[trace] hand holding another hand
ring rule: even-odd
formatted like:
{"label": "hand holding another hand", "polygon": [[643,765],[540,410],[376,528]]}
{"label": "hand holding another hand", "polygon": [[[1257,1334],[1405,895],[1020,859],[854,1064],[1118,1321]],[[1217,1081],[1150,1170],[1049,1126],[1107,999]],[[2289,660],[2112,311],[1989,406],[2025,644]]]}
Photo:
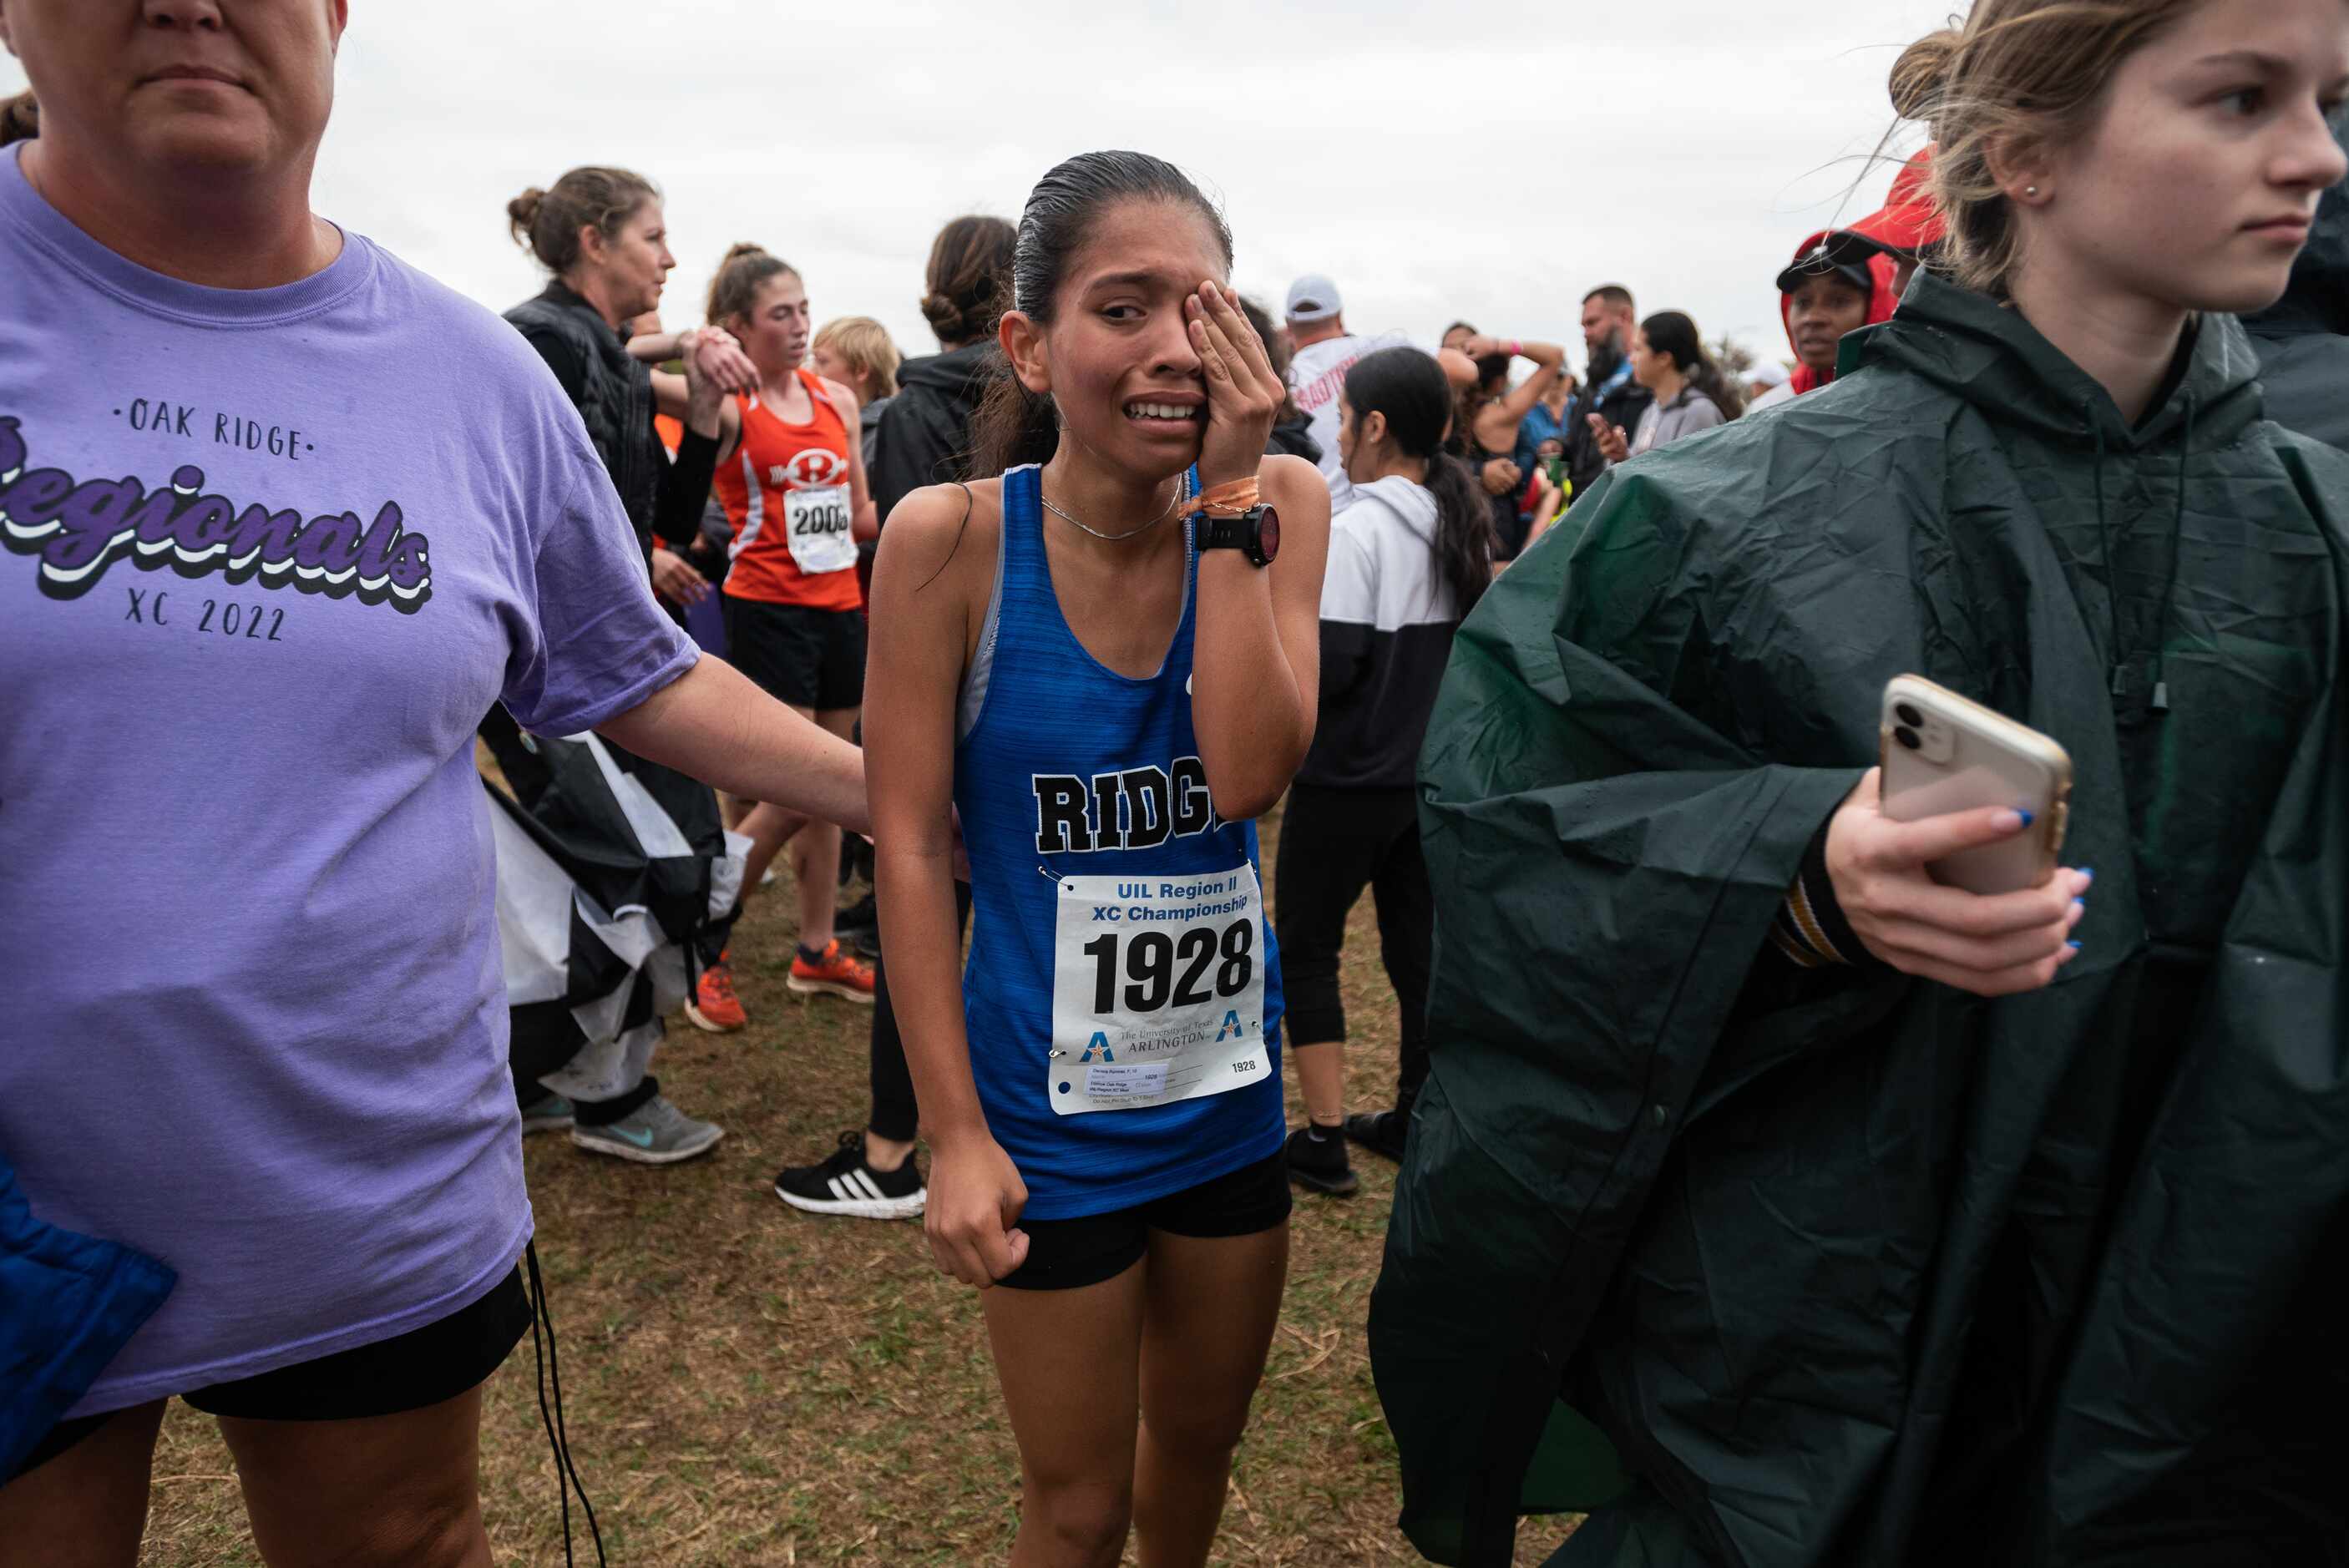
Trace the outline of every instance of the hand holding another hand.
{"label": "hand holding another hand", "polygon": [[719,326],[705,326],[679,335],[678,346],[690,392],[698,392],[705,387],[725,396],[755,391],[759,384],[759,373],[732,335]]}

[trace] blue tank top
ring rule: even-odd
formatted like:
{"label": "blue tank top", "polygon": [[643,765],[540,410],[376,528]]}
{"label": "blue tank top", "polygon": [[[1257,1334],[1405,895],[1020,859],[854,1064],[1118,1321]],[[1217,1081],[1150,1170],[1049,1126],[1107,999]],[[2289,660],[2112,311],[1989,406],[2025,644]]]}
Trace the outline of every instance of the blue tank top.
{"label": "blue tank top", "polygon": [[1044,1221],[1117,1211],[1196,1185],[1278,1152],[1285,1133],[1278,1049],[1281,993],[1277,949],[1258,896],[1256,827],[1215,817],[1194,733],[1190,696],[1197,580],[1195,547],[1186,552],[1185,605],[1163,666],[1149,679],[1128,678],[1102,665],[1080,644],[1062,614],[1045,557],[1039,468],[1029,465],[1003,475],[1001,545],[993,601],[960,706],[954,788],[970,864],[976,918],[964,988],[971,1067],[990,1132],[1017,1165],[1030,1193],[1026,1216]]}

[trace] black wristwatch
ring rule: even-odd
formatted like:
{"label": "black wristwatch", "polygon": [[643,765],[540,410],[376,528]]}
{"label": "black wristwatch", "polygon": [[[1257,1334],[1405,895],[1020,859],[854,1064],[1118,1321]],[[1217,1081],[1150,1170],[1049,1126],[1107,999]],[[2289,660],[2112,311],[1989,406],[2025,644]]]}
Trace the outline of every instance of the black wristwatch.
{"label": "black wristwatch", "polygon": [[1193,514],[1198,525],[1194,536],[1197,550],[1222,549],[1238,549],[1257,569],[1268,565],[1279,553],[1280,528],[1278,511],[1270,505],[1259,504],[1235,517],[1214,517],[1203,512]]}

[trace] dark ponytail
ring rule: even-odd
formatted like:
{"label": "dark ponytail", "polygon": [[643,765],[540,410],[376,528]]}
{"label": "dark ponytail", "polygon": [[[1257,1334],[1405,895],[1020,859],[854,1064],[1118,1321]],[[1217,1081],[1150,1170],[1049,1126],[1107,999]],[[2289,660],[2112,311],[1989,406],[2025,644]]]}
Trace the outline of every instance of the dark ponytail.
{"label": "dark ponytail", "polygon": [[1662,312],[1646,318],[1640,325],[1651,351],[1667,354],[1692,386],[1717,406],[1725,421],[1739,418],[1744,410],[1744,393],[1735,378],[1725,374],[1705,347],[1693,320],[1682,312]]}
{"label": "dark ponytail", "polygon": [[[1106,209],[1118,201],[1137,200],[1190,208],[1207,220],[1227,269],[1234,255],[1230,234],[1220,212],[1180,170],[1158,158],[1133,151],[1104,151],[1078,155],[1051,169],[1033,189],[1018,227],[1010,273],[1010,306],[1041,326],[1050,323],[1069,265]],[[1024,464],[1048,462],[1059,445],[1059,418],[1051,397],[1027,390],[1007,360],[997,371],[973,422],[974,477],[992,477]]]}
{"label": "dark ponytail", "polygon": [[1358,432],[1367,413],[1383,414],[1389,436],[1406,456],[1427,461],[1425,486],[1437,502],[1437,523],[1431,543],[1436,575],[1450,591],[1454,613],[1464,618],[1489,585],[1495,542],[1490,504],[1465,467],[1442,449],[1453,411],[1452,388],[1436,360],[1415,347],[1401,346],[1374,352],[1353,364],[1347,372],[1342,394]]}
{"label": "dark ponytail", "polygon": [[0,148],[16,141],[36,139],[38,133],[38,107],[33,92],[29,89],[0,101]]}
{"label": "dark ponytail", "polygon": [[1433,546],[1437,573],[1451,593],[1454,613],[1464,619],[1491,583],[1495,542],[1491,508],[1485,494],[1462,461],[1440,450],[1429,458],[1425,485],[1437,501],[1438,523]]}

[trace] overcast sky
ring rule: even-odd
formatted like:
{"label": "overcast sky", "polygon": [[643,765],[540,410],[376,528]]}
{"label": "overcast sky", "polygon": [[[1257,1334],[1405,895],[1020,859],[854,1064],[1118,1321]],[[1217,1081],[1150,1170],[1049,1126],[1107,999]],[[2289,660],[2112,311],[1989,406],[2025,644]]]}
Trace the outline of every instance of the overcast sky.
{"label": "overcast sky", "polygon": [[[1891,123],[1884,80],[1899,46],[1940,24],[1961,0],[1678,0],[1261,5],[1225,0],[852,0],[804,6],[767,0],[352,0],[335,113],[316,183],[316,208],[495,309],[534,292],[538,273],[504,232],[506,201],[581,162],[622,164],[661,184],[678,265],[663,304],[670,325],[697,319],[709,273],[730,242],[754,239],[802,269],[820,323],[843,314],[877,316],[909,355],[936,349],[917,306],[930,238],[946,218],[974,210],[1014,219],[1037,176],[1069,153],[1133,147],[1175,160],[1227,205],[1242,289],[1277,306],[1297,273],[1326,271],[1344,291],[1350,326],[1433,335],[1456,316],[1498,335],[1567,342],[1579,366],[1579,296],[1604,280],[1626,283],[1646,310],[1686,309],[1703,329],[1785,356],[1772,280],[1806,233],[1879,205],[1892,170],[1864,162]],[[0,92],[23,85],[14,60],[0,54]]]}

